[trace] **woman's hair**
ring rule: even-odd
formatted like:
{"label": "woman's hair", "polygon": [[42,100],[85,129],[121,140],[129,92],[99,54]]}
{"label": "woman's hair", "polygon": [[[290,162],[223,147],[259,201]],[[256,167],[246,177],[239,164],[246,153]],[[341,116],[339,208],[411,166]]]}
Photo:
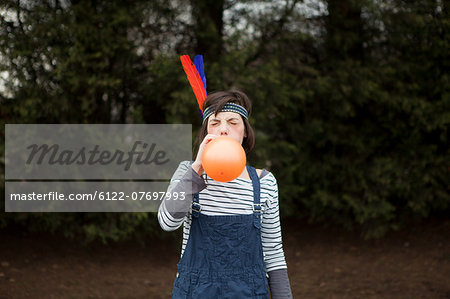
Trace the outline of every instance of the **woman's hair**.
{"label": "woman's hair", "polygon": [[[247,96],[243,92],[235,90],[231,90],[229,91],[221,91],[208,94],[208,95],[204,102],[203,107],[203,112],[207,108],[211,106],[215,107],[213,115],[214,115],[220,112],[226,103],[233,103],[238,104],[245,108],[250,116],[252,106],[251,102]],[[246,136],[243,140],[242,145],[247,155],[249,154],[254,147],[255,143],[255,136],[252,128],[248,120],[241,116],[245,126],[245,130]],[[203,140],[207,134],[208,120],[206,119],[203,123],[196,140],[195,144],[197,148]]]}

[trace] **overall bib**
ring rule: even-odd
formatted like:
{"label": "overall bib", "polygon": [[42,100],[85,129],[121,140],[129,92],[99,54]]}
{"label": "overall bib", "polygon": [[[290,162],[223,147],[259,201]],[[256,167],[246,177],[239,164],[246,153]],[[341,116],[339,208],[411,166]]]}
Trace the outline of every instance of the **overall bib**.
{"label": "overall bib", "polygon": [[261,237],[261,223],[260,182],[254,167],[246,166],[252,181],[254,197],[253,208],[253,214],[247,215],[215,216],[208,216],[200,213],[201,207],[198,194],[194,196],[192,207],[192,219],[188,241],[182,257],[177,266],[178,270],[174,285],[172,299],[184,298],[205,299],[234,298],[238,299],[249,298],[269,298],[268,284],[264,264]]}

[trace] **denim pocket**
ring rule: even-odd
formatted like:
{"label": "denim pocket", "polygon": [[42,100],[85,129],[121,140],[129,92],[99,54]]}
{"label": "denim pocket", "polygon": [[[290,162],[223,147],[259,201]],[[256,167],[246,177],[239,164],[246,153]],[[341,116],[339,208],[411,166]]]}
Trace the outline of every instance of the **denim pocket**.
{"label": "denim pocket", "polygon": [[241,244],[245,237],[248,230],[244,224],[237,222],[239,223],[216,223],[208,225],[208,234],[213,244],[211,245],[216,246],[224,245],[232,248],[236,248]]}

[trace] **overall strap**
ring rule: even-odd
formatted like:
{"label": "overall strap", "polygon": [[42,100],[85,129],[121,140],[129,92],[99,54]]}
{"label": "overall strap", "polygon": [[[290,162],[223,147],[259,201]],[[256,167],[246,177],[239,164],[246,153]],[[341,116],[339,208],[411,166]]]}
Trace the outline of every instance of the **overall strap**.
{"label": "overall strap", "polygon": [[194,196],[192,206],[192,216],[198,218],[200,214],[201,208],[201,206],[199,202],[199,195],[197,192]]}
{"label": "overall strap", "polygon": [[[198,218],[200,214],[201,208],[201,206],[199,202],[199,195],[197,192],[194,196],[192,206],[192,216]],[[190,164],[191,166],[194,161],[191,161]]]}
{"label": "overall strap", "polygon": [[260,228],[261,226],[261,221],[262,211],[260,201],[260,181],[255,168],[250,166],[247,166],[247,170],[252,181],[254,197],[253,205],[253,209],[254,221],[253,223],[256,228]]}

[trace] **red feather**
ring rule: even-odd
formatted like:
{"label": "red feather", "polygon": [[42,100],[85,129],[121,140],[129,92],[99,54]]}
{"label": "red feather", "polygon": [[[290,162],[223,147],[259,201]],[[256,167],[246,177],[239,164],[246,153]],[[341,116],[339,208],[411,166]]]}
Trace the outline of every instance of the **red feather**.
{"label": "red feather", "polygon": [[180,57],[181,62],[190,84],[197,100],[200,109],[203,113],[202,107],[206,97],[205,86],[204,88],[203,82],[195,66],[188,55],[184,55]]}

